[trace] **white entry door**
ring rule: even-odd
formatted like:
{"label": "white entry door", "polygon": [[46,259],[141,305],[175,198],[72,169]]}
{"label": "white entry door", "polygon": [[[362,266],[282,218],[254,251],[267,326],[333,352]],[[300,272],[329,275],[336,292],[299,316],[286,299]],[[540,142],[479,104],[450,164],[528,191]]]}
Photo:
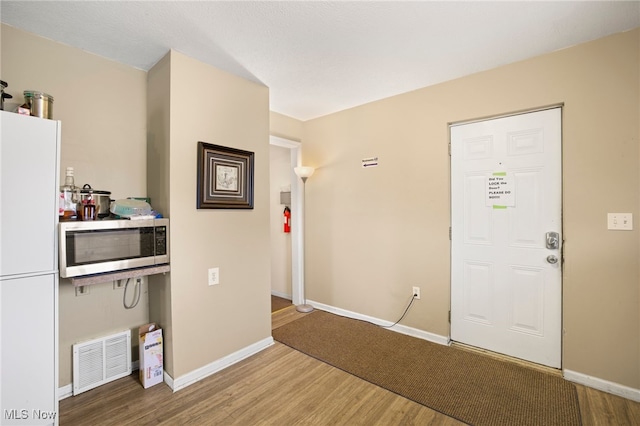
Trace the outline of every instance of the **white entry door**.
{"label": "white entry door", "polygon": [[561,254],[562,232],[561,215],[561,107],[546,110],[467,124],[451,126],[451,183],[452,207],[451,336],[452,340],[556,368],[561,368],[561,297],[562,293]]}

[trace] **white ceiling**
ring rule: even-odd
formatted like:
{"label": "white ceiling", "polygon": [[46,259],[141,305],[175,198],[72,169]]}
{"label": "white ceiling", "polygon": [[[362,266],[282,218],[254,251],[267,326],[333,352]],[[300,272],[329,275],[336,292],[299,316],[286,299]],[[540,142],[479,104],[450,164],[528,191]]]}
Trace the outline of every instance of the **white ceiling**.
{"label": "white ceiling", "polygon": [[4,23],[147,71],[171,48],[223,70],[269,86],[271,110],[302,120],[306,120],[369,102],[539,55],[640,26],[640,1],[601,2],[597,1],[512,2],[358,1],[227,1],[2,1],[0,5],[0,19]]}

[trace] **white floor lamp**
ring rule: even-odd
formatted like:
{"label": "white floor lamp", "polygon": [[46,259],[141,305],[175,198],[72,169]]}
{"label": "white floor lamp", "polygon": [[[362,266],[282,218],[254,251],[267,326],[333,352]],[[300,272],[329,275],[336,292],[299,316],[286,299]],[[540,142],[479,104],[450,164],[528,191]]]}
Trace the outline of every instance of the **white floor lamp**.
{"label": "white floor lamp", "polygon": [[[300,166],[293,168],[297,176],[300,177],[303,182],[303,205],[307,204],[306,203],[306,180],[315,172],[313,167]],[[303,256],[302,263],[303,267],[302,276],[302,284],[301,288],[302,292],[302,298],[303,304],[295,306],[298,312],[307,313],[313,311],[314,307],[306,303],[305,290],[305,263],[304,248],[303,250]],[[306,225],[303,219],[302,223],[303,225],[302,230],[304,236]],[[302,213],[306,215],[304,206]],[[304,237],[303,239],[303,247],[304,245]]]}

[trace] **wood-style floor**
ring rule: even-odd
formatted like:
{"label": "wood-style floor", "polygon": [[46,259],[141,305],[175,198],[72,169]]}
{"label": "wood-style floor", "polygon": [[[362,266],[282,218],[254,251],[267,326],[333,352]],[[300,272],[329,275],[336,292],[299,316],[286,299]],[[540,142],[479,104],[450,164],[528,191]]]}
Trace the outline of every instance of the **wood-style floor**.
{"label": "wood-style floor", "polygon": [[271,313],[274,313],[282,309],[292,306],[292,301],[289,299],[284,298],[273,295],[271,295]]}
{"label": "wood-style floor", "polygon": [[[458,421],[364,381],[276,342],[274,345],[247,359],[175,393],[163,383],[144,390],[135,375],[121,379],[60,402],[60,425],[216,425],[461,425]],[[583,425],[640,425],[640,404],[629,400],[577,385]],[[303,315],[291,307],[272,314],[273,327],[288,323]]]}

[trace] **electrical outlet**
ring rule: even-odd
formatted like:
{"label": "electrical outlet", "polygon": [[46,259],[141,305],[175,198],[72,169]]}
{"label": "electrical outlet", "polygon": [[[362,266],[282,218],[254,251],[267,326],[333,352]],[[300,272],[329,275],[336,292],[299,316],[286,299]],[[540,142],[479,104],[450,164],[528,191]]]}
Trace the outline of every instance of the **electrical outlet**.
{"label": "electrical outlet", "polygon": [[413,287],[413,294],[415,298],[416,299],[420,299],[420,287]]}
{"label": "electrical outlet", "polygon": [[88,295],[89,293],[89,286],[76,286],[75,289],[75,293],[76,297],[81,296]]}
{"label": "electrical outlet", "polygon": [[144,284],[144,281],[145,277],[144,276],[142,277],[138,277],[129,279],[125,279],[117,280],[113,281],[113,289],[116,290],[124,289],[129,281],[130,285],[138,284],[140,285]]}
{"label": "electrical outlet", "polygon": [[208,271],[208,282],[209,286],[216,285],[220,284],[219,283],[219,267],[214,267],[216,268],[210,268]]}

